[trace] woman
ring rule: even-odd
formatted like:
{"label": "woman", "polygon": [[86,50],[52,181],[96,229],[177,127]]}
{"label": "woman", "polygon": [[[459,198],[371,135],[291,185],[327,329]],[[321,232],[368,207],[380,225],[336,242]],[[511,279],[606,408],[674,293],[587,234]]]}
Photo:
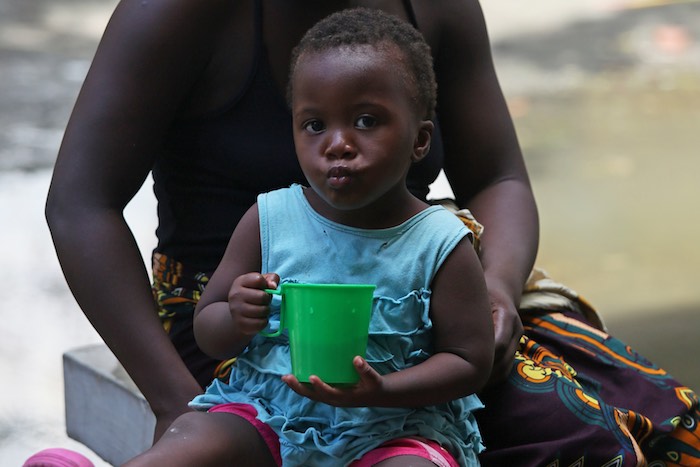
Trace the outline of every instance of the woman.
{"label": "woman", "polygon": [[[538,405],[526,403],[538,389],[517,383],[521,370],[511,374],[511,382],[494,385],[510,373],[523,327],[517,308],[536,255],[538,239],[537,211],[517,139],[494,71],[483,15],[477,0],[419,2],[407,0],[360,1],[220,0],[122,0],[108,25],[74,109],[59,154],[47,204],[47,216],[60,261],[69,284],[83,311],[142,391],[157,417],[156,439],[211,378],[215,365],[198,351],[191,334],[191,313],[210,273],[215,269],[236,223],[261,192],[304,181],[294,155],[289,114],[284,102],[290,52],[306,30],[316,21],[334,11],[353,6],[371,6],[394,14],[418,27],[432,49],[438,85],[438,130],[430,155],[409,173],[409,187],[420,198],[443,167],[460,207],[468,207],[486,229],[481,239],[481,259],[492,307],[496,345],[492,388],[481,395],[488,408],[479,416],[488,449],[481,462],[499,465],[505,459],[522,458],[524,465],[538,465],[557,460],[570,463],[583,456],[594,438],[605,453],[592,463],[622,450],[630,463],[639,456],[635,443],[615,424],[609,427],[573,416],[565,436],[585,440],[559,456],[567,441],[552,444]],[[158,244],[154,253],[154,278],[160,313],[156,313],[148,275],[122,212],[152,169],[158,203]],[[573,413],[553,388],[547,414]],[[676,399],[659,417],[664,420],[697,409],[697,400],[681,410]],[[678,384],[662,382],[671,393]],[[624,398],[613,403],[629,409]],[[540,323],[527,322],[537,332]]]}

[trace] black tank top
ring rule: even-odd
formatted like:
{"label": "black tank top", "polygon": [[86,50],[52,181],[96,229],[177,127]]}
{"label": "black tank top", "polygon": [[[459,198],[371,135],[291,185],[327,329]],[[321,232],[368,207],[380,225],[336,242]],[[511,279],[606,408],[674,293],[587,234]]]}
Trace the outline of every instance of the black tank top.
{"label": "black tank top", "polygon": [[[255,57],[248,80],[240,93],[222,110],[203,117],[176,121],[171,127],[164,146],[153,167],[154,190],[158,203],[157,251],[200,271],[209,272],[215,269],[239,220],[255,201],[258,194],[295,183],[306,183],[295,154],[293,143],[291,114],[273,79],[262,37],[262,4],[257,0],[255,15]],[[443,150],[437,122],[429,155],[410,169],[407,185],[413,194],[423,200],[442,167]],[[417,26],[409,0],[403,2],[413,25]]]}

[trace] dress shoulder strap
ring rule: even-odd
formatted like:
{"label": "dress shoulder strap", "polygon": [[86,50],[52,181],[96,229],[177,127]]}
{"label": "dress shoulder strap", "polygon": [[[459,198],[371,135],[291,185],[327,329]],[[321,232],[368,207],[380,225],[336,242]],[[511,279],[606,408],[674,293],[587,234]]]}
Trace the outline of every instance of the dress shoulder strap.
{"label": "dress shoulder strap", "polygon": [[414,10],[412,6],[411,0],[402,0],[402,2],[410,22],[414,27],[415,28],[419,30],[418,24],[417,21]]}

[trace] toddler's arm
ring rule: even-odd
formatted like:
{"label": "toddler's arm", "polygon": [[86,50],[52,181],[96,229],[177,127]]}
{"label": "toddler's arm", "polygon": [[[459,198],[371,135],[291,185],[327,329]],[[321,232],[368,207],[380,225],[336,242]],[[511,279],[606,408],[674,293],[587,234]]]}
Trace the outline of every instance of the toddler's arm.
{"label": "toddler's arm", "polygon": [[221,262],[212,276],[195,310],[194,325],[194,333],[198,344],[203,351],[214,358],[226,359],[236,356],[242,352],[256,333],[263,329],[267,325],[268,308],[271,298],[262,288],[276,288],[280,278],[275,274],[262,274],[254,272],[260,269],[261,260],[258,216],[257,205],[253,205],[243,217],[232,235]]}

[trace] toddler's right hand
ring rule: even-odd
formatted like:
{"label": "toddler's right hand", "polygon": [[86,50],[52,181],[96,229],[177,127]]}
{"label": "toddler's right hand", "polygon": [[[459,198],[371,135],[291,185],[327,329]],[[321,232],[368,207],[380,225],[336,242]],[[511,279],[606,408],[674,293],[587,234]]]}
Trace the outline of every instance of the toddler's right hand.
{"label": "toddler's right hand", "polygon": [[267,288],[276,289],[280,277],[273,273],[262,274],[254,272],[241,275],[235,279],[229,291],[228,298],[229,309],[234,325],[239,332],[245,335],[252,336],[263,330],[267,326],[271,296],[263,290]]}

